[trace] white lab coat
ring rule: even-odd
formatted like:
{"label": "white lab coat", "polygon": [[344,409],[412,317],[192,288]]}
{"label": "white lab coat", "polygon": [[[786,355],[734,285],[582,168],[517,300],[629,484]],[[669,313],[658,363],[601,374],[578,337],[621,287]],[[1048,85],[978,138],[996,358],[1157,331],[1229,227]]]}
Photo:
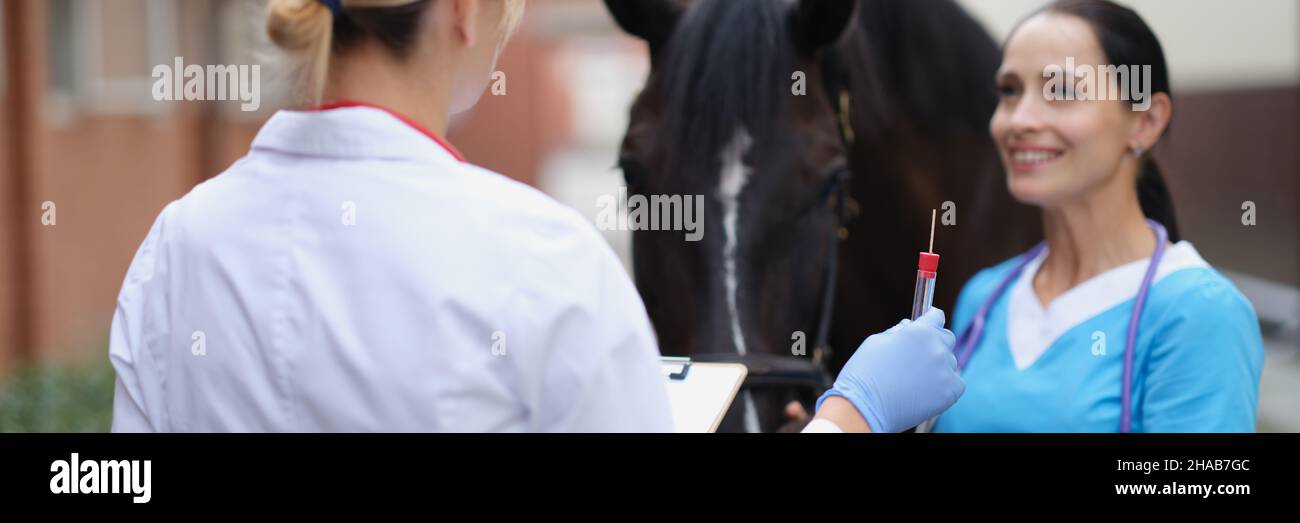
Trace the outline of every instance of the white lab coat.
{"label": "white lab coat", "polygon": [[671,431],[672,423],[654,336],[641,300],[618,260],[588,221],[532,188],[460,161],[421,131],[379,108],[355,107],[313,112],[279,112],[261,129],[248,156],[163,209],[133,260],[121,291],[111,330],[110,359],[117,372],[113,431]]}

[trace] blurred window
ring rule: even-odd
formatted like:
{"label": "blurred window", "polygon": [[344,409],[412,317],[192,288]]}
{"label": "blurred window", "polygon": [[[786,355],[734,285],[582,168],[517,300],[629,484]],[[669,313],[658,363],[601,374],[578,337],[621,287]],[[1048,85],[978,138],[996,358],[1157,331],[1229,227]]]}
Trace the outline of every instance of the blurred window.
{"label": "blurred window", "polygon": [[48,78],[50,91],[62,95],[71,95],[75,90],[76,67],[74,62],[76,57],[73,52],[74,42],[78,33],[73,25],[74,19],[72,12],[74,0],[49,0],[47,14],[49,22],[50,65]]}
{"label": "blurred window", "polygon": [[172,0],[48,0],[49,42],[49,93],[55,114],[70,116],[80,113],[111,114],[160,114],[167,105],[153,101],[151,89],[155,81],[151,74],[155,65],[162,64],[172,67],[178,53],[177,2]]}
{"label": "blurred window", "polygon": [[0,58],[0,75],[0,98],[6,94],[7,90],[8,65],[7,56],[4,52],[7,46],[7,42],[5,41],[4,20],[5,0],[0,0]]}

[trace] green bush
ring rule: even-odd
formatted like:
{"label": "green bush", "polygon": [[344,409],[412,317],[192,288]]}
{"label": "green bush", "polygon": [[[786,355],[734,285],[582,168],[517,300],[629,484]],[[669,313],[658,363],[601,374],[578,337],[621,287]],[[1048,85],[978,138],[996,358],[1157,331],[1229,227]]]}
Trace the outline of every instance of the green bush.
{"label": "green bush", "polygon": [[105,356],[92,362],[63,365],[43,365],[26,367],[0,378],[0,432],[105,432],[110,429],[115,375]]}

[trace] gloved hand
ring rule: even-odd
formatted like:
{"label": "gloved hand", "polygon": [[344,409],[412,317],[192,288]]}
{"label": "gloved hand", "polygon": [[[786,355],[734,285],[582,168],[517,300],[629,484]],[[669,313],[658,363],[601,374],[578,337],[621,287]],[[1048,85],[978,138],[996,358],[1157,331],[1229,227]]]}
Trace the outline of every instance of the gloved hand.
{"label": "gloved hand", "polygon": [[817,400],[817,409],[830,396],[841,396],[851,402],[875,432],[896,432],[916,426],[952,406],[966,389],[964,383],[957,373],[957,363],[953,351],[955,335],[943,327],[947,318],[941,309],[933,308],[916,321],[904,320],[887,331],[868,337],[847,362],[832,387]]}

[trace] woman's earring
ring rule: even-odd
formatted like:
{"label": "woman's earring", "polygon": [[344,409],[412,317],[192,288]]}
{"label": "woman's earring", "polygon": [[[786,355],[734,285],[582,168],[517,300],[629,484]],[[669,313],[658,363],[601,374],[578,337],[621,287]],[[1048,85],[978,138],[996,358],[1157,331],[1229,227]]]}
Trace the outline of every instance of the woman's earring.
{"label": "woman's earring", "polygon": [[1131,152],[1135,158],[1141,158],[1144,152],[1142,147],[1140,143],[1136,142],[1132,145]]}

